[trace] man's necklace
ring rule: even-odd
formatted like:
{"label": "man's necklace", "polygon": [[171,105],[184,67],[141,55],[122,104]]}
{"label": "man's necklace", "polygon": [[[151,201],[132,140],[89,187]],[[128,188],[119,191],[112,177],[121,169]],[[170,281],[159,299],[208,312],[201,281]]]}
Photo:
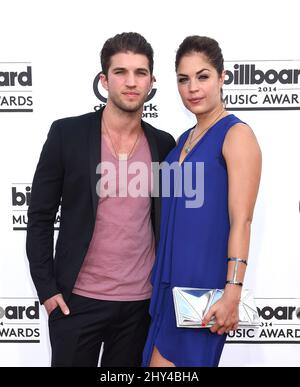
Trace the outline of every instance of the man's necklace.
{"label": "man's necklace", "polygon": [[103,121],[103,125],[111,143],[112,147],[114,151],[115,157],[119,160],[124,161],[129,160],[133,152],[140,137],[141,132],[138,133],[135,141],[132,147],[131,148],[129,153],[120,153],[116,148],[113,141],[108,129],[108,128],[104,120]]}

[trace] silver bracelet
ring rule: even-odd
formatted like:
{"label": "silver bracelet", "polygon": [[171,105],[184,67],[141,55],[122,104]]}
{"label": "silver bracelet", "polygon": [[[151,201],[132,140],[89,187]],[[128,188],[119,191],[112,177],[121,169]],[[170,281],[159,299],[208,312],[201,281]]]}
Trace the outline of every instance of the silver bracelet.
{"label": "silver bracelet", "polygon": [[231,257],[227,258],[228,263],[230,261],[240,262],[245,264],[246,266],[247,264],[247,260],[239,258],[238,258]]}
{"label": "silver bracelet", "polygon": [[227,279],[226,284],[230,284],[237,285],[242,287],[243,285],[243,283],[242,282],[238,282],[233,280],[228,280]]}
{"label": "silver bracelet", "polygon": [[246,265],[247,265],[247,260],[233,257],[229,257],[227,260],[228,262],[233,261],[235,262],[234,268],[233,277],[231,280],[227,280],[226,283],[227,284],[232,284],[240,286],[243,286],[243,283],[237,281],[237,272],[239,264],[242,263]]}

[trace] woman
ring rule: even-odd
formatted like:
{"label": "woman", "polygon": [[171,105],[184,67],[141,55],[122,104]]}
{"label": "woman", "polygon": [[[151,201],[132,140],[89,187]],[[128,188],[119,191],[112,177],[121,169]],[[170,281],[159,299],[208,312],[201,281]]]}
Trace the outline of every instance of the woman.
{"label": "woman", "polygon": [[[261,169],[261,152],[256,139],[250,127],[225,110],[222,99],[222,88],[225,76],[222,52],[217,42],[209,37],[189,36],[181,44],[177,52],[175,65],[179,92],[185,107],[195,115],[197,122],[195,127],[186,131],[180,136],[177,147],[172,150],[165,161],[170,164],[178,161],[183,171],[182,185],[184,178],[185,166],[189,163],[194,166],[200,162],[204,163],[204,198],[203,205],[196,208],[186,206],[187,197],[174,195],[174,185],[171,189],[171,197],[163,197],[160,246],[152,277],[153,293],[150,309],[152,321],[144,353],[143,366],[218,366],[227,333],[237,328],[238,318],[238,308],[247,261],[249,247],[251,222],[259,185]],[[214,317],[216,323],[210,328],[177,328],[176,324],[172,291],[173,286],[224,289],[222,298],[211,307],[204,319],[203,327]],[[193,168],[192,181],[197,177]]]}

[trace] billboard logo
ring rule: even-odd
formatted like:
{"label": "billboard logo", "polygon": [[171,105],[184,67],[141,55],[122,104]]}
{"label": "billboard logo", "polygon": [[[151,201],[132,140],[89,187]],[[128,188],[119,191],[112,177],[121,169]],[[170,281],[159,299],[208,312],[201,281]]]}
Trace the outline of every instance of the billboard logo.
{"label": "billboard logo", "polygon": [[300,60],[294,60],[287,61],[275,60],[271,61],[267,60],[262,60],[258,61],[229,61],[225,62],[226,75],[224,83],[224,99],[227,110],[300,110]]}
{"label": "billboard logo", "polygon": [[[12,217],[12,223],[14,231],[26,231],[27,229],[28,219],[27,215],[28,207],[30,203],[31,193],[31,184],[25,183],[14,183],[11,188],[11,195]],[[54,226],[54,230],[58,230],[60,222],[60,208],[57,214]]]}
{"label": "billboard logo", "polygon": [[40,318],[39,303],[37,300],[30,298],[0,298],[0,343],[16,343],[20,342],[31,343],[40,343]]}
{"label": "billboard logo", "polygon": [[30,62],[0,62],[0,112],[33,112],[32,81],[32,67]]}
{"label": "billboard logo", "polygon": [[228,335],[227,343],[252,343],[261,344],[259,343],[281,344],[300,343],[300,298],[281,298],[257,298],[256,303],[261,323],[261,326],[257,328],[239,328],[234,332],[230,332]]}

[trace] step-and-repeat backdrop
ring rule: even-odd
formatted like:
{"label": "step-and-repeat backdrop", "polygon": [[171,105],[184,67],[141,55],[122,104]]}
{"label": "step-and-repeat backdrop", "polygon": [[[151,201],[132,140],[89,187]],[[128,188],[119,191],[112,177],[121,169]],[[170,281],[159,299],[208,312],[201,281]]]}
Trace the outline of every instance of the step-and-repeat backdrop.
{"label": "step-and-repeat backdrop", "polygon": [[[111,4],[103,1],[26,1],[1,1],[0,84],[0,156],[1,160],[0,223],[0,366],[48,366],[51,362],[46,312],[39,304],[29,273],[25,249],[28,204],[30,200],[32,178],[41,149],[52,121],[59,118],[82,114],[99,108],[107,96],[97,80],[100,69],[99,52],[106,39],[120,32],[135,31],[142,33],[151,43],[155,52],[155,69],[156,82],[152,93],[144,108],[144,119],[153,125],[169,132],[176,138],[194,123],[193,118],[182,106],[176,87],[174,60],[176,49],[185,36],[193,34],[206,35],[218,40],[223,50],[227,75],[224,90],[227,108],[252,127],[259,141],[263,155],[263,174],[253,222],[250,254],[245,286],[254,290],[262,324],[258,329],[240,329],[229,335],[221,360],[221,366],[300,366],[300,287],[298,278],[300,270],[299,222],[300,184],[299,174],[300,162],[300,61],[297,1],[274,2],[265,4],[258,1],[241,2],[233,0],[225,2],[177,1],[169,2],[115,1]],[[60,218],[58,213],[55,227],[58,231]]]}

